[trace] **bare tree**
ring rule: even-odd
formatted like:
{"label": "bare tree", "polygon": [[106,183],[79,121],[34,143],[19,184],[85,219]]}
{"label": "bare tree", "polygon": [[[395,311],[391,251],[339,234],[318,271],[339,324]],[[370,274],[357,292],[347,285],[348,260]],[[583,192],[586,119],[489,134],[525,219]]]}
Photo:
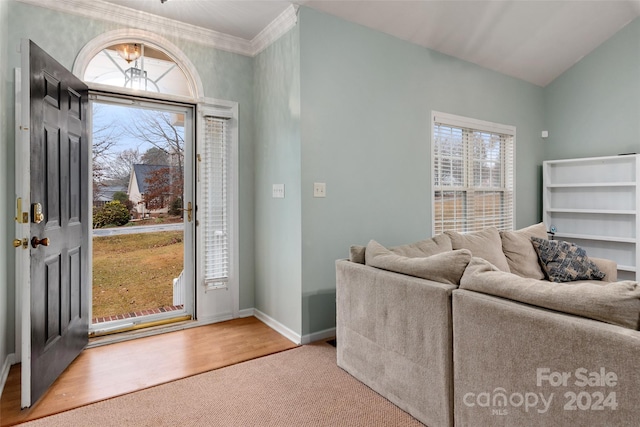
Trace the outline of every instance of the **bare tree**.
{"label": "bare tree", "polygon": [[142,160],[142,156],[138,148],[129,148],[111,156],[111,160],[106,168],[105,177],[109,180],[112,185],[127,186],[129,182],[132,166],[141,162]]}
{"label": "bare tree", "polygon": [[167,167],[154,172],[147,180],[149,194],[145,194],[146,201],[152,210],[166,207],[182,196],[183,186],[184,142],[184,128],[181,124],[184,119],[184,115],[158,111],[140,110],[137,117],[127,129],[128,133],[134,138],[144,143],[154,146],[145,153],[146,160],[161,161],[162,157],[169,159]]}
{"label": "bare tree", "polygon": [[182,174],[184,157],[184,140],[183,127],[177,126],[182,118],[183,121],[183,115],[164,112],[145,110],[141,110],[137,112],[137,119],[129,126],[127,126],[127,132],[133,137],[143,142],[148,143],[165,153],[169,156],[170,165],[177,168]]}
{"label": "bare tree", "polygon": [[103,104],[93,103],[93,122],[94,124],[92,136],[93,187],[94,201],[99,198],[106,178],[108,165],[111,163],[109,157],[110,151],[124,134],[124,130],[114,119],[107,117],[108,113]]}

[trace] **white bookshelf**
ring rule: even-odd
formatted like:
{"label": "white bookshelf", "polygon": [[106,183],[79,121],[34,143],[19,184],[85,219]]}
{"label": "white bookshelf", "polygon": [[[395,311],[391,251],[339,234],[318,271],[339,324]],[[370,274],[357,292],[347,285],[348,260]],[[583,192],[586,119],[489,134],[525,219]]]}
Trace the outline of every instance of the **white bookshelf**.
{"label": "white bookshelf", "polygon": [[589,256],[615,260],[618,264],[618,280],[640,280],[640,251],[639,244],[640,216],[638,212],[640,205],[640,154],[629,155],[545,161],[543,165],[543,220],[549,230],[555,226],[555,239],[571,241],[584,248]]}

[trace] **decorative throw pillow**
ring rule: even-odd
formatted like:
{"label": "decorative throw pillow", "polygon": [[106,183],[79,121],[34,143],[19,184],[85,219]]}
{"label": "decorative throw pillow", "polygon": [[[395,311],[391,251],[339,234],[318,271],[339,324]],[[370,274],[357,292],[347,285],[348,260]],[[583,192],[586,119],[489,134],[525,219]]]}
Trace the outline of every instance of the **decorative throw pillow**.
{"label": "decorative throw pillow", "polygon": [[531,237],[537,237],[541,239],[547,239],[547,230],[544,223],[539,223],[534,225],[514,231],[501,231],[500,235],[502,242],[502,248],[503,252],[506,257],[511,273],[515,274],[521,277],[531,278],[541,280],[546,277],[539,262],[537,253],[532,244]]}
{"label": "decorative throw pillow", "polygon": [[453,250],[462,249],[466,249],[470,250],[473,256],[485,259],[494,265],[500,270],[506,272],[511,272],[506,258],[502,250],[502,243],[498,229],[494,227],[490,227],[480,231],[462,234],[454,231],[446,231],[445,233],[450,237],[452,244]]}
{"label": "decorative throw pillow", "polygon": [[471,258],[471,253],[467,250],[457,250],[440,253],[427,257],[407,257],[396,254],[372,239],[367,246],[365,254],[367,265],[378,268],[403,274],[443,283],[458,285],[466,267]]}
{"label": "decorative throw pillow", "polygon": [[604,278],[605,273],[601,272],[595,263],[588,258],[585,250],[570,242],[542,239],[535,237],[531,238],[534,247],[538,255],[542,268],[548,280],[555,282],[564,282],[580,280],[600,280]]}

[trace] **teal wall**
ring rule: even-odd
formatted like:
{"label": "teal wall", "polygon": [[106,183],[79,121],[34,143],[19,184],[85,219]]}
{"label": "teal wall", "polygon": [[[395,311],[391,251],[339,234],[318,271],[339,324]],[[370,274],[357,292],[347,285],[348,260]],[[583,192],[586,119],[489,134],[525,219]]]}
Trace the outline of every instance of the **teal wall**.
{"label": "teal wall", "polygon": [[[302,231],[303,335],[335,327],[335,259],[347,257],[349,245],[366,243],[373,238],[388,246],[419,240],[431,235],[430,115],[432,110],[517,126],[516,154],[516,220],[518,226],[527,226],[539,220],[540,205],[537,195],[540,191],[538,166],[543,159],[543,143],[539,133],[543,128],[543,90],[536,86],[339,19],[308,8],[300,8],[301,69]],[[312,198],[313,182],[327,182],[327,198]]]}
{"label": "teal wall", "polygon": [[622,153],[640,152],[640,18],[637,18],[545,88],[545,111],[549,137],[545,144],[545,159],[555,159],[615,155]]}
{"label": "teal wall", "polygon": [[[253,94],[253,58],[217,50],[212,48],[184,41],[170,34],[160,34],[184,52],[196,68],[202,80],[206,97],[237,101],[239,105],[239,143],[240,281],[240,309],[254,308],[254,243],[253,239],[254,215],[254,201]],[[8,50],[7,60],[3,62],[3,76],[7,73],[5,86],[9,88],[7,96],[3,96],[3,113],[7,112],[7,121],[12,124],[14,120],[13,69],[20,66],[20,55],[16,50],[21,38],[30,38],[68,69],[72,68],[75,58],[84,45],[99,35],[123,26],[54,11],[11,1],[0,0],[4,8],[8,8],[9,23],[0,27],[3,32],[2,46]],[[7,153],[2,159],[7,161],[6,173],[0,175],[0,186],[4,189],[11,189],[11,195],[2,198],[13,204],[14,172],[13,162],[5,159],[14,159],[14,130],[12,125],[3,127],[2,133],[3,149]],[[8,336],[6,340],[9,352],[13,352],[14,308],[14,255],[12,250],[2,261],[7,263],[7,268],[0,271],[7,271],[8,292],[6,313]],[[11,225],[11,233],[4,241],[12,239],[13,225],[12,218],[5,218],[3,226]]]}
{"label": "teal wall", "polygon": [[[13,308],[9,313],[8,309],[11,304],[13,292],[9,292],[9,282],[7,265],[9,256],[8,252],[13,249],[7,244],[14,238],[12,229],[9,233],[9,227],[12,222],[11,214],[0,218],[0,241],[6,242],[0,246],[0,375],[2,375],[3,365],[8,354],[13,351],[14,332],[12,323],[8,322],[8,315],[13,313]],[[9,69],[1,64],[7,64],[8,48],[6,41],[8,37],[8,6],[6,2],[0,0],[0,160],[0,168],[6,171],[13,162],[9,155],[8,136],[5,131],[9,124],[8,120],[7,93],[10,89],[9,76]],[[0,175],[0,208],[2,212],[10,212],[9,206],[12,206],[6,175]]]}
{"label": "teal wall", "polygon": [[[300,185],[301,165],[300,126],[300,60],[299,27],[295,27],[254,58],[255,118],[255,219],[255,250],[256,270],[255,295],[256,303],[255,308],[286,326],[297,334],[301,334],[301,189]],[[285,184],[285,198],[272,198],[272,184]]]}
{"label": "teal wall", "polygon": [[[544,159],[612,154],[640,150],[640,20],[634,21],[544,89],[301,6],[298,25],[258,55],[250,58],[183,41],[173,35],[160,33],[185,53],[201,75],[206,97],[239,101],[240,259],[240,309],[254,307],[300,335],[308,335],[335,327],[335,259],[346,257],[351,244],[365,244],[373,238],[388,246],[419,240],[431,234],[430,114],[433,110],[516,126],[516,227],[522,227],[541,220],[541,164]],[[23,36],[32,39],[70,69],[78,52],[88,41],[118,25],[0,0],[1,121],[0,142],[6,173],[0,176],[0,200],[13,205],[13,70],[20,60],[15,48]],[[14,325],[13,252],[5,245],[0,250],[0,305],[0,334],[0,361],[13,350]],[[13,220],[6,217],[0,225],[6,243],[13,238]],[[327,198],[312,198],[313,182],[327,183]],[[271,197],[272,184],[285,184],[285,199]],[[540,137],[541,129],[551,132],[547,141]]]}

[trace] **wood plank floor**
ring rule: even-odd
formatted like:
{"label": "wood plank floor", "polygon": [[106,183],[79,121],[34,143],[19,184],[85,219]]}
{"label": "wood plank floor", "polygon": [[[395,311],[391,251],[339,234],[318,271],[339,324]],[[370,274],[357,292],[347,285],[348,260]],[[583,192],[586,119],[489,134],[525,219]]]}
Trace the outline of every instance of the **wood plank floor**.
{"label": "wood plank floor", "polygon": [[20,411],[20,370],[18,364],[12,367],[0,401],[0,427],[13,425],[167,382],[292,348],[296,345],[255,318],[249,317],[123,342],[87,349],[69,366],[41,399],[30,408]]}

